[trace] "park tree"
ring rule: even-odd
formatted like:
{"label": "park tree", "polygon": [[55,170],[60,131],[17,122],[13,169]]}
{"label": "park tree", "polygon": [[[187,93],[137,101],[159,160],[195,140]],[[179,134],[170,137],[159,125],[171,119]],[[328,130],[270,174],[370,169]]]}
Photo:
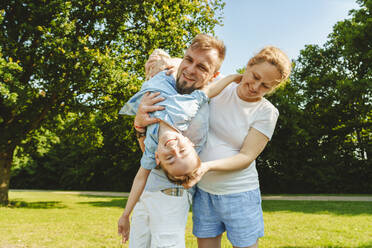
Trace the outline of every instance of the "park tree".
{"label": "park tree", "polygon": [[281,113],[275,135],[264,153],[261,170],[266,177],[264,188],[271,192],[280,191],[303,193],[372,193],[372,187],[371,141],[372,85],[372,0],[358,0],[360,8],[350,12],[350,18],[339,22],[333,27],[333,32],[329,35],[328,40],[323,46],[313,45],[307,45],[296,60],[290,83],[287,87],[274,94],[271,99],[278,107]]}
{"label": "park tree", "polygon": [[175,56],[179,56],[193,36],[200,32],[213,33],[213,28],[220,23],[220,16],[223,6],[221,0],[192,0],[107,0],[99,1],[77,0],[68,1],[60,0],[10,0],[1,2],[0,7],[0,184],[0,204],[4,205],[8,203],[8,193],[11,168],[15,150],[44,130],[52,128],[72,113],[82,118],[84,113],[96,113],[93,111],[102,111],[101,118],[112,119],[104,111],[116,111],[130,95],[137,90],[142,81],[144,60],[156,48],[163,48]]}

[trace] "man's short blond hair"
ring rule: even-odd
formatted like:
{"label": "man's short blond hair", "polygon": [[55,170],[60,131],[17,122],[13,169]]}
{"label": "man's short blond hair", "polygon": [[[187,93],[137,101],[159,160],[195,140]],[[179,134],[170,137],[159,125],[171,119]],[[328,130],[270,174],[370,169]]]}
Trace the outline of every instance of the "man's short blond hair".
{"label": "man's short blond hair", "polygon": [[258,53],[248,61],[248,66],[252,66],[263,62],[267,62],[275,66],[279,72],[281,76],[281,77],[279,84],[274,88],[276,88],[287,80],[291,72],[291,62],[288,57],[283,51],[278,48],[274,46],[266,46]]}
{"label": "man's short blond hair", "polygon": [[218,56],[219,60],[216,66],[216,72],[219,70],[225,57],[226,52],[226,48],[223,42],[212,36],[205,34],[197,34],[192,41],[190,47],[189,45],[189,49],[194,49],[209,50],[214,49],[218,52]]}

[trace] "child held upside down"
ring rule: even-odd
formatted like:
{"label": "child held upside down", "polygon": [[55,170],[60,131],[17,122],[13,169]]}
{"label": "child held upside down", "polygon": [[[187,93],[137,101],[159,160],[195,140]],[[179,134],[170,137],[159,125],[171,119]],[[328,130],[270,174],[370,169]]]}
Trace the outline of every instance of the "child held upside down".
{"label": "child held upside down", "polygon": [[[143,128],[135,124],[136,133],[140,136],[146,136],[141,148],[144,152],[141,161],[141,166],[137,175],[142,174],[141,180],[138,176],[135,177],[128,201],[123,214],[119,220],[118,231],[123,237],[124,242],[128,239],[129,227],[129,216],[144,189],[150,170],[161,167],[170,181],[180,185],[187,183],[189,180],[194,178],[197,171],[201,164],[198,154],[206,140],[205,135],[202,140],[193,141],[181,133],[188,129],[190,122],[196,115],[202,106],[207,103],[209,99],[217,95],[230,83],[234,81],[239,82],[241,78],[240,74],[231,75],[220,80],[209,84],[200,90],[196,90],[189,94],[180,94],[176,91],[174,76],[168,76],[165,71],[159,73],[143,84],[140,91],[131,98],[120,111],[119,114],[135,115],[142,100],[156,103],[164,99],[161,103],[164,109],[153,113],[153,117],[157,118],[159,122]],[[176,72],[181,59],[172,59],[164,51],[157,49],[151,56],[159,56],[167,59],[167,66],[170,60],[173,65]],[[165,63],[163,59],[158,59],[152,65],[146,68],[146,79],[150,78],[152,69],[157,68],[165,69]],[[204,128],[208,128],[208,122]],[[197,143],[196,147],[193,142]],[[160,71],[156,69],[152,71]]]}

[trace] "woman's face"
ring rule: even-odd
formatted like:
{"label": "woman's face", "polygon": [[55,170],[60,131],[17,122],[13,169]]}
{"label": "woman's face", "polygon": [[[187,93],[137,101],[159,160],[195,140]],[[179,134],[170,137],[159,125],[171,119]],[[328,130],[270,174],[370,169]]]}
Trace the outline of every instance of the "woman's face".
{"label": "woman's face", "polygon": [[278,70],[275,66],[267,62],[264,62],[250,66],[248,64],[247,68],[237,89],[238,97],[245,101],[252,102],[259,101],[263,96],[269,92],[279,83],[281,79],[281,75]]}
{"label": "woman's face", "polygon": [[186,137],[179,133],[175,131],[169,131],[162,134],[159,138],[158,148],[155,156],[157,164],[161,163],[161,166],[168,171],[169,174],[173,176],[183,176],[188,174],[192,172],[198,165],[198,156],[195,150],[192,142]]}

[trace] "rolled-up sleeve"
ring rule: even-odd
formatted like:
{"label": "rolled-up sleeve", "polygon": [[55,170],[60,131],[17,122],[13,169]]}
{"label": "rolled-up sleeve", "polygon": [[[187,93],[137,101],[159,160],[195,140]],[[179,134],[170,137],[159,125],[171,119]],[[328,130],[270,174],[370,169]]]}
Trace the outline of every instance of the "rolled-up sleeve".
{"label": "rolled-up sleeve", "polygon": [[148,151],[150,150],[145,149],[145,152],[144,152],[140,161],[141,166],[146,169],[150,170],[155,168],[156,167],[156,163],[155,156],[154,152]]}
{"label": "rolled-up sleeve", "polygon": [[159,125],[160,124],[156,123],[149,126],[146,133],[146,137],[144,141],[145,146],[145,150],[143,154],[140,163],[141,161],[141,166],[146,169],[153,169],[156,167],[155,152],[157,150],[158,142],[158,133]]}

